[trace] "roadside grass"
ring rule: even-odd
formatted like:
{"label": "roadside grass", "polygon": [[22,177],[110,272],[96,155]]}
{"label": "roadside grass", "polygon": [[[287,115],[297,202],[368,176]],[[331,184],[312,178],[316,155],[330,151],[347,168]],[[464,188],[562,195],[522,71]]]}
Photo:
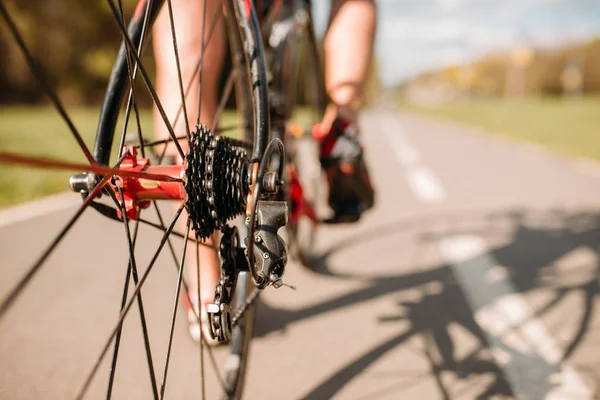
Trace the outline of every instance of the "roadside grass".
{"label": "roadside grass", "polygon": [[[36,156],[63,161],[69,161],[87,164],[87,161],[65,122],[53,107],[11,107],[0,107],[0,150],[31,156]],[[78,171],[58,171],[50,169],[26,167],[0,164],[0,208],[62,192],[69,191],[69,177]],[[73,108],[68,110],[69,115],[77,128],[88,148],[92,152],[99,117],[100,107],[92,108]],[[151,141],[153,132],[152,113],[150,109],[141,109],[140,120],[144,136]],[[123,123],[123,114],[119,120],[111,154],[114,162]],[[132,113],[127,131],[131,133],[137,133],[137,123]]]}
{"label": "roadside grass", "polygon": [[[54,109],[47,107],[2,107],[0,111],[0,149],[25,155],[46,157],[64,161],[87,162],[66,124]],[[68,179],[73,172],[24,167],[19,166],[0,165],[0,207],[4,207],[21,202],[68,190]],[[68,112],[87,145],[91,150],[99,113],[99,109],[75,109]]]}
{"label": "roadside grass", "polygon": [[454,102],[430,106],[416,105],[400,100],[400,107],[435,117],[478,127],[490,133],[534,142],[560,152],[600,160],[600,96],[589,96],[580,100],[555,98],[531,98],[520,100],[494,100]]}

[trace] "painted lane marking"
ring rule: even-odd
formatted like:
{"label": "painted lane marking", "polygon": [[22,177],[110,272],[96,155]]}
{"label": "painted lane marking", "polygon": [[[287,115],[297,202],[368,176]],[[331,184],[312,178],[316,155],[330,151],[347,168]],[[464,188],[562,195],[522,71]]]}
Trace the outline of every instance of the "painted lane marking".
{"label": "painted lane marking", "polygon": [[422,166],[420,166],[411,168],[407,175],[407,179],[410,186],[420,199],[428,203],[440,203],[445,197],[444,189],[442,188],[434,174],[427,168]]}
{"label": "painted lane marking", "polygon": [[[402,166],[404,167],[408,184],[415,196],[422,201],[428,203],[441,203],[446,197],[445,190],[433,172],[421,160],[420,152],[414,147],[398,122],[395,118],[387,117],[382,117],[380,121],[382,129],[390,143],[395,156]],[[395,128],[391,129],[392,125]]]}
{"label": "painted lane marking", "polygon": [[536,317],[523,295],[519,293],[507,273],[504,277],[498,276],[498,262],[487,252],[484,241],[476,236],[453,236],[441,240],[439,247],[442,254],[451,265],[454,274],[466,298],[474,313],[475,319],[484,332],[498,364],[502,368],[509,383],[518,397],[526,399],[592,399],[592,394],[575,369],[562,359],[562,351],[540,320]]}

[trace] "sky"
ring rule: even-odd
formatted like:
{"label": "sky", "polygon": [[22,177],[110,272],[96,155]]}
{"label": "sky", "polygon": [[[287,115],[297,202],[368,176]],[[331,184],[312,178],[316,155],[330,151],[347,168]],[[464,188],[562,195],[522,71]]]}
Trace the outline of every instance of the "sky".
{"label": "sky", "polygon": [[[378,24],[376,44],[376,56],[379,62],[381,80],[384,86],[392,86],[411,76],[446,65],[466,62],[492,51],[510,48],[517,44],[525,42],[541,47],[557,47],[566,43],[588,39],[600,35],[600,0],[376,0],[378,8]],[[317,30],[321,35],[325,28],[329,7],[329,0],[313,0]]]}

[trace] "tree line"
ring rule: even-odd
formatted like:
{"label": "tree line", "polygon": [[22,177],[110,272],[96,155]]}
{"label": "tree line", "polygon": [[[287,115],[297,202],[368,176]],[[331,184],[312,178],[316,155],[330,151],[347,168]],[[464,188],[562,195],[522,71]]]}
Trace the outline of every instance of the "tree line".
{"label": "tree line", "polygon": [[[569,79],[574,80],[578,90],[584,94],[591,94],[600,92],[600,38],[584,42],[568,45],[558,49],[549,50],[530,48],[523,48],[489,54],[467,64],[449,66],[422,74],[412,79],[408,83],[426,84],[433,82],[444,82],[472,95],[487,96],[511,95],[510,85],[516,72],[520,76],[518,82],[522,86],[521,95],[557,95],[564,92]],[[519,51],[526,54],[520,56]]]}

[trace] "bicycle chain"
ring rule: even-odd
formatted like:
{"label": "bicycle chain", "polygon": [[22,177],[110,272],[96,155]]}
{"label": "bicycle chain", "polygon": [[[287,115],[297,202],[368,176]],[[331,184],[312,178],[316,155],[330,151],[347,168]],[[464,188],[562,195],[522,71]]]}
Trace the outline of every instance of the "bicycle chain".
{"label": "bicycle chain", "polygon": [[251,294],[245,299],[243,306],[238,309],[232,319],[232,327],[234,328],[238,325],[238,321],[242,318],[247,310],[254,302],[258,298],[258,294],[259,294],[261,290],[255,287]]}
{"label": "bicycle chain", "polygon": [[232,299],[237,279],[236,256],[235,252],[239,243],[239,236],[235,227],[226,226],[222,229],[223,233],[219,249],[219,256],[221,263],[221,277],[219,282],[215,288],[215,295],[213,303],[207,309],[209,316],[209,333],[212,338],[217,339],[221,342],[228,342],[231,338],[231,332],[233,328],[231,317],[231,307],[230,303]]}
{"label": "bicycle chain", "polygon": [[228,342],[231,338],[231,333],[250,306],[252,305],[258,296],[260,290],[256,287],[246,298],[242,306],[237,309],[232,317],[231,308],[230,304],[233,298],[235,287],[237,280],[238,269],[236,263],[236,253],[239,242],[239,236],[236,227],[224,226],[219,251],[219,257],[221,261],[221,278],[215,289],[215,295],[213,304],[209,308],[209,333],[211,337],[223,342]]}

